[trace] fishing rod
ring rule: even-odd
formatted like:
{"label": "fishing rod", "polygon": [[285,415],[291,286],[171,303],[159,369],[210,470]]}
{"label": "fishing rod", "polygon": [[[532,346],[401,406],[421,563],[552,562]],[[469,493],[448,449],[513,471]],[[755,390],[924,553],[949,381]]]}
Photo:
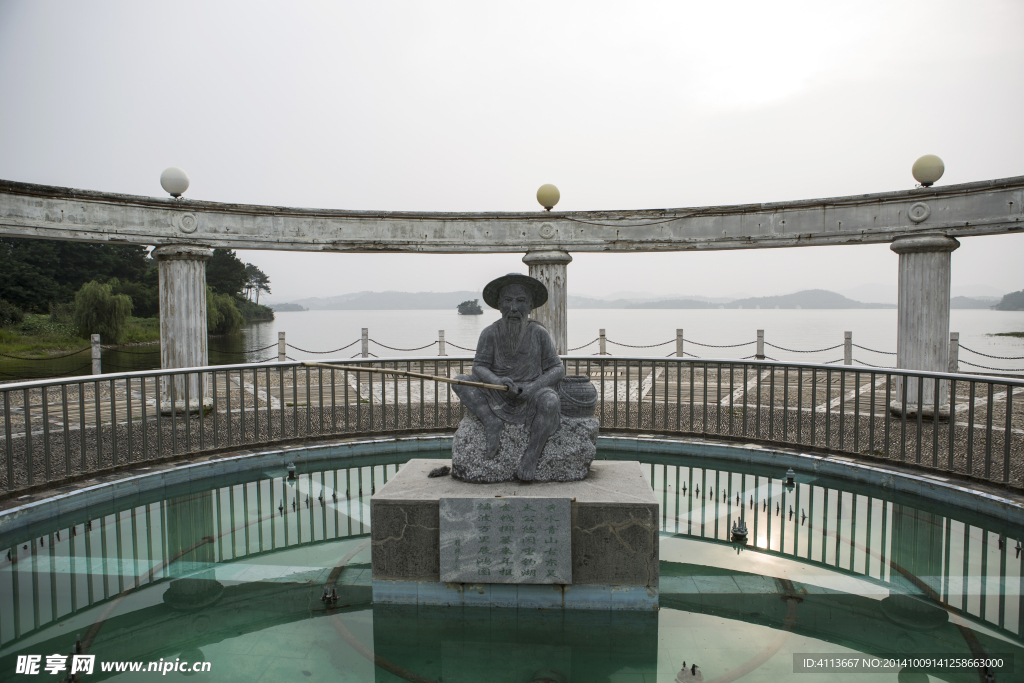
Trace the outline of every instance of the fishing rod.
{"label": "fishing rod", "polygon": [[[337,370],[345,370],[349,371],[399,375],[459,385],[469,386],[500,391],[509,391],[508,386],[450,378],[394,369],[360,366],[333,365],[328,363],[305,361],[300,364],[309,367],[322,367]],[[522,393],[521,387],[517,393]]]}

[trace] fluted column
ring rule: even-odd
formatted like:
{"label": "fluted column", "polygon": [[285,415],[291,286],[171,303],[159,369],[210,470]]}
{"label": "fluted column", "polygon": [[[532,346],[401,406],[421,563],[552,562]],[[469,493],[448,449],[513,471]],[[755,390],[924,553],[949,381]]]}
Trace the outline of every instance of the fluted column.
{"label": "fluted column", "polygon": [[[940,372],[948,372],[951,252],[959,247],[959,241],[939,234],[910,236],[899,238],[892,243],[891,249],[899,255],[897,367],[901,369]],[[924,415],[933,416],[936,408],[934,380],[923,380],[921,407]],[[908,413],[916,414],[919,389],[917,379],[911,378],[907,384]],[[948,382],[942,381],[939,388],[939,414],[943,417],[949,413],[941,407],[948,404]],[[902,412],[902,387],[898,384],[892,407],[896,413]]]}
{"label": "fluted column", "polygon": [[[208,365],[206,287],[205,267],[212,254],[211,248],[195,245],[168,245],[153,249],[152,256],[158,261],[161,347],[161,368],[166,369],[193,367],[204,367]],[[208,397],[206,376],[196,373],[188,377],[188,410],[197,411],[200,405],[208,405],[212,400]],[[175,410],[185,410],[186,385],[184,376],[174,377]],[[160,387],[160,404],[163,413],[171,410],[171,383],[164,379]]]}
{"label": "fluted column", "polygon": [[550,333],[558,354],[563,355],[567,353],[567,266],[572,260],[571,254],[560,250],[531,251],[523,257],[523,262],[529,266],[529,275],[542,282],[548,289],[548,301],[533,311],[532,317],[542,323]]}

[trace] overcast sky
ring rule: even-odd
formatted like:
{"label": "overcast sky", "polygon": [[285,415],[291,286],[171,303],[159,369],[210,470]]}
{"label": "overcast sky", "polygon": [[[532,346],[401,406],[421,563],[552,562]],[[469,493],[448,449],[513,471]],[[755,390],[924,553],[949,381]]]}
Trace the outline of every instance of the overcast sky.
{"label": "overcast sky", "polygon": [[[186,197],[214,201],[345,209],[476,211],[535,211],[537,186],[554,182],[561,190],[560,210],[637,209],[777,201],[910,189],[912,161],[923,154],[938,154],[947,166],[939,185],[1024,175],[1024,3],[1019,0],[963,2],[536,2],[60,2],[0,0],[0,179],[160,197],[159,175],[166,166],[181,166],[192,178]],[[813,286],[851,293],[896,292],[897,257],[884,245],[668,254],[577,254],[568,274],[570,294],[597,296],[626,292],[727,296],[783,294]],[[527,270],[518,255],[458,256],[314,254],[246,250],[238,254],[270,275],[274,302],[368,290],[444,291],[479,288],[496,274]],[[965,238],[953,257],[953,293],[999,294],[1024,288],[1024,235]]]}

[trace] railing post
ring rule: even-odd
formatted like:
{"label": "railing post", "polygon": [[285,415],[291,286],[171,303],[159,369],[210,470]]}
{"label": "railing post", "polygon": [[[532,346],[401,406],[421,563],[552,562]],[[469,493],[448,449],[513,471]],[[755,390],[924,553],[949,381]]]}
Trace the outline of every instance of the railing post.
{"label": "railing post", "polygon": [[603,355],[607,355],[606,348],[606,334],[605,329],[599,329],[599,354],[603,356]]}
{"label": "railing post", "polygon": [[91,334],[92,375],[97,375],[102,374],[101,363],[101,342],[99,334]]}
{"label": "railing post", "polygon": [[680,358],[684,357],[684,334],[683,329],[676,329],[676,357]]}
{"label": "railing post", "polygon": [[760,328],[757,332],[756,352],[755,357],[758,360],[765,360],[764,347],[764,330]]}
{"label": "railing post", "polygon": [[278,361],[282,362],[286,360],[286,335],[285,331],[280,331],[278,334]]}
{"label": "railing post", "polygon": [[445,330],[438,330],[439,356],[446,356],[445,334]]}
{"label": "railing post", "polygon": [[844,331],[844,365],[852,365],[852,331]]}
{"label": "railing post", "polygon": [[369,358],[368,341],[368,328],[361,328],[361,358]]}
{"label": "railing post", "polygon": [[958,365],[959,332],[950,332],[950,339],[949,352],[948,373],[959,373]]}

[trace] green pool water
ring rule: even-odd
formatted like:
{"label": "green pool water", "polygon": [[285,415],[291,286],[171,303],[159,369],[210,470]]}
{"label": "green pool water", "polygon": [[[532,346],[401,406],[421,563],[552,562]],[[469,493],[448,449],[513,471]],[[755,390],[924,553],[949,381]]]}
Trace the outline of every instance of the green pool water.
{"label": "green pool water", "polygon": [[[535,682],[838,681],[980,681],[986,675],[976,667],[889,670],[860,673],[794,672],[794,659],[816,662],[839,657],[860,661],[926,655],[938,658],[1003,658],[1004,668],[989,672],[996,681],[1024,681],[1021,529],[1000,520],[921,499],[889,495],[886,489],[800,474],[789,488],[769,470],[701,459],[652,457],[640,462],[661,503],[660,612],[648,613],[385,606],[372,604],[369,535],[371,494],[397,472],[408,455],[315,462],[290,483],[283,470],[251,471],[142,495],[0,535],[0,680],[62,679],[68,672],[46,673],[47,655],[68,655],[77,645],[94,657],[94,671],[80,680],[341,681]],[[728,530],[741,513],[751,531],[746,546],[730,542]],[[103,667],[123,663],[159,664],[161,672],[103,671]],[[38,676],[16,672],[27,656],[40,656]],[[209,671],[161,670],[181,663],[207,662]],[[337,602],[321,601],[326,586],[337,592]],[[448,457],[440,452],[415,457]]]}

